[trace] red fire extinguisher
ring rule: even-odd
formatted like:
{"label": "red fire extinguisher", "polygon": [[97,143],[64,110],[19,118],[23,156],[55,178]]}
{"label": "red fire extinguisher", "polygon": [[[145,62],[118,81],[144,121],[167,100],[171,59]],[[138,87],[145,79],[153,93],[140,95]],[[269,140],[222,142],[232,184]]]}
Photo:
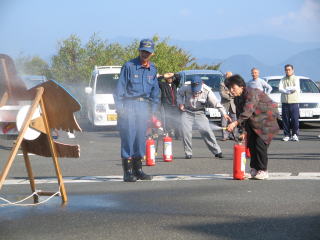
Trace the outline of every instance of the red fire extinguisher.
{"label": "red fire extinguisher", "polygon": [[154,166],[155,164],[155,144],[154,140],[150,137],[149,136],[146,142],[146,165],[149,166]]}
{"label": "red fire extinguisher", "polygon": [[241,143],[238,143],[234,145],[234,150],[233,169],[233,179],[240,180],[244,180],[245,178],[245,173],[246,155],[246,147],[245,145]]}
{"label": "red fire extinguisher", "polygon": [[171,162],[173,160],[172,147],[172,138],[166,134],[166,135],[163,139],[163,160],[166,162]]}

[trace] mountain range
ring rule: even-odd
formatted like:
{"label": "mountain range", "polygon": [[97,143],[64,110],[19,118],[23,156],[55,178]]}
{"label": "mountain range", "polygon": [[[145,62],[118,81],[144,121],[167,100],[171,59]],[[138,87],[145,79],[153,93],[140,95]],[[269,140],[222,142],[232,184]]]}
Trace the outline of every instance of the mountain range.
{"label": "mountain range", "polygon": [[250,70],[254,67],[258,68],[260,71],[260,76],[280,75],[284,75],[284,65],[289,63],[293,65],[295,69],[295,74],[304,76],[309,77],[315,81],[320,81],[320,48],[308,50],[295,54],[282,62],[274,65],[268,65],[258,60],[250,55],[235,55],[225,59],[221,60],[216,59],[211,61],[208,59],[199,59],[199,62],[204,63],[221,63],[220,69],[222,72],[231,71],[234,73],[237,73],[244,77],[245,80],[250,80],[251,78]]}
{"label": "mountain range", "polygon": [[320,81],[320,42],[298,42],[290,41],[279,38],[267,36],[256,36],[251,36],[230,38],[214,40],[192,41],[170,40],[170,42],[186,50],[196,57],[199,64],[214,64],[221,63],[220,69],[222,72],[229,71],[240,74],[247,80],[251,79],[250,70],[254,67],[260,69],[260,77],[274,75],[284,75],[284,65],[289,63],[294,66],[296,75],[301,75],[309,77],[316,81]]}
{"label": "mountain range", "polygon": [[[231,71],[240,74],[247,80],[251,79],[250,70],[254,67],[260,69],[260,77],[274,75],[284,75],[284,65],[289,63],[294,66],[296,75],[301,75],[309,77],[316,81],[320,81],[320,42],[300,42],[292,41],[270,36],[252,35],[250,36],[236,37],[223,39],[197,40],[192,41],[184,40],[169,39],[169,43],[177,46],[185,50],[196,58],[197,63],[202,64],[216,64],[221,63],[220,71]],[[124,37],[120,37],[112,40],[121,44],[128,44],[134,39]]]}

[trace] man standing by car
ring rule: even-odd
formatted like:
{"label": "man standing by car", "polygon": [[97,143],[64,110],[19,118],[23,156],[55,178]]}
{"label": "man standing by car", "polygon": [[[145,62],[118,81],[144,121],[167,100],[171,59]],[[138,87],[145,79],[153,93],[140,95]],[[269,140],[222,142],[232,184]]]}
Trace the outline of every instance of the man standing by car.
{"label": "man standing by car", "polygon": [[286,76],[280,80],[279,85],[279,90],[281,93],[282,112],[282,116],[284,135],[283,141],[289,141],[290,139],[294,141],[299,141],[298,134],[299,136],[299,103],[300,87],[300,83],[299,78],[294,75],[294,69],[291,64],[287,64],[284,68],[285,68],[285,72]]}
{"label": "man standing by car", "polygon": [[192,159],[192,127],[195,123],[198,127],[201,135],[210,151],[218,158],[222,158],[222,152],[220,147],[217,142],[214,134],[210,126],[209,121],[205,114],[205,106],[208,101],[213,107],[217,108],[220,112],[227,120],[231,121],[224,108],[221,104],[216,98],[210,87],[204,84],[203,83],[201,77],[195,74],[192,79],[190,85],[186,85],[180,88],[178,92],[177,100],[179,108],[182,112],[181,117],[181,126],[185,156],[186,159]]}
{"label": "man standing by car", "polygon": [[116,105],[117,112],[119,117],[118,124],[121,140],[121,155],[124,174],[123,180],[126,182],[134,182],[138,179],[143,180],[151,180],[152,176],[145,174],[142,170],[142,159],[145,155],[145,145],[147,125],[150,118],[150,107],[152,115],[156,112],[159,99],[160,91],[157,78],[157,69],[150,59],[154,52],[154,42],[149,39],[144,39],[140,41],[139,52],[139,57],[131,60],[124,64],[122,68],[114,96]]}
{"label": "man standing by car", "polygon": [[253,79],[248,82],[248,87],[251,88],[256,88],[266,93],[266,94],[270,94],[272,90],[272,88],[267,82],[260,78],[259,77],[259,70],[256,68],[252,68],[251,70],[251,74]]}

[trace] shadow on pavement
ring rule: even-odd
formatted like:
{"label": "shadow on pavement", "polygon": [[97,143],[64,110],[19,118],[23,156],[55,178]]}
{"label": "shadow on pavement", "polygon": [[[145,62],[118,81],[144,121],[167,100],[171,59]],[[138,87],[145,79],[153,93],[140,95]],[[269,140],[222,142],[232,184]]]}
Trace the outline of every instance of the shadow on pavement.
{"label": "shadow on pavement", "polygon": [[320,156],[319,153],[293,153],[295,154],[289,153],[275,154],[269,153],[268,156],[269,159],[284,160],[320,160]]}
{"label": "shadow on pavement", "polygon": [[198,224],[186,225],[173,227],[187,232],[198,233],[206,235],[215,239],[228,239],[233,240],[246,239],[268,239],[272,240],[276,239],[287,240],[285,239],[291,240],[300,239],[309,240],[319,239],[320,229],[320,215],[316,215],[314,216],[301,216],[277,218],[253,218],[249,220],[245,219],[241,221],[233,222]]}

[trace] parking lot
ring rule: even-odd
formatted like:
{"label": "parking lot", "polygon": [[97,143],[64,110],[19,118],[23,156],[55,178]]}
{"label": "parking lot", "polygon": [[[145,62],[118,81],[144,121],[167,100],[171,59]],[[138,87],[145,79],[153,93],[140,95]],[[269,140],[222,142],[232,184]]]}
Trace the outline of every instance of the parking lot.
{"label": "parking lot", "polygon": [[[160,150],[155,167],[143,167],[146,172],[156,176],[152,182],[123,183],[121,179],[122,171],[119,155],[120,141],[117,130],[103,128],[93,131],[84,120],[79,122],[84,132],[76,134],[76,139],[70,139],[61,131],[59,141],[66,143],[78,143],[81,147],[81,157],[77,159],[60,159],[69,199],[65,206],[61,206],[61,199],[56,197],[41,205],[29,207],[8,206],[0,208],[0,239],[130,239],[134,238],[145,239],[247,239],[253,237],[259,239],[318,239],[320,231],[320,193],[319,189],[320,171],[320,139],[316,136],[320,135],[320,124],[301,125],[300,142],[282,142],[280,133],[272,143],[269,149],[269,165],[270,179],[265,181],[246,180],[242,181],[232,180],[233,141],[219,142],[225,156],[222,160],[212,157],[198,133],[194,130],[193,147],[194,151],[192,159],[185,159],[181,141],[173,140],[174,162],[162,162]],[[1,191],[0,196],[15,202],[31,194],[22,155],[17,155],[6,182]],[[58,191],[51,159],[34,156],[30,156],[32,165],[37,181],[37,188],[46,191]],[[12,140],[0,139],[0,166],[2,170],[12,145]],[[216,137],[220,139],[221,133],[216,131]]]}

